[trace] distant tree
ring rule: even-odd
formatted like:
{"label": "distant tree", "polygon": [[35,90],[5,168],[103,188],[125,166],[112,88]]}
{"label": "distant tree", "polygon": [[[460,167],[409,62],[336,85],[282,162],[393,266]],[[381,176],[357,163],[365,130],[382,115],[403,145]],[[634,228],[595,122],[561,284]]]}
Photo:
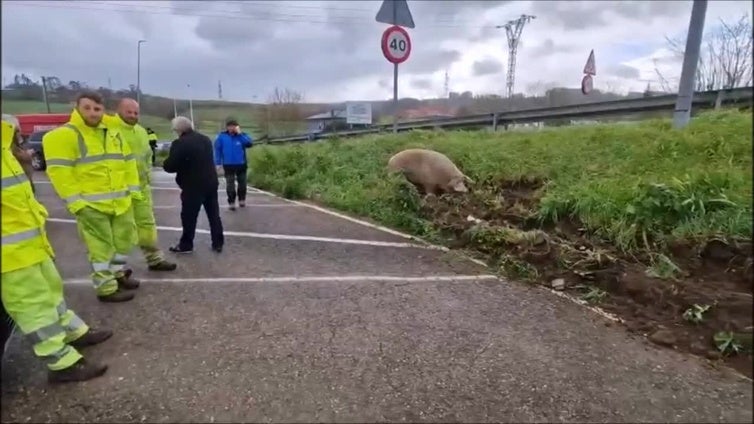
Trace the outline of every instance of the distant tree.
{"label": "distant tree", "polygon": [[[696,73],[695,90],[700,91],[752,86],[752,23],[747,12],[733,23],[720,20],[720,26],[709,31],[705,36]],[[668,48],[680,58],[684,56],[686,36],[674,39],[666,37]],[[671,92],[677,91],[677,84],[670,84],[655,65],[655,71],[658,75],[664,92]]]}

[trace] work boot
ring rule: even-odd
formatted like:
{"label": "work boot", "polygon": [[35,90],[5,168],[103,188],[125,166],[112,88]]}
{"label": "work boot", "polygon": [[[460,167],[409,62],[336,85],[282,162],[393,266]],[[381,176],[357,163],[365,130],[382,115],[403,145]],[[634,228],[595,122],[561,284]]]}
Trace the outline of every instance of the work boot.
{"label": "work boot", "polygon": [[172,271],[176,269],[177,268],[177,264],[164,260],[161,261],[150,265],[149,264],[148,269],[151,271]]}
{"label": "work boot", "polygon": [[83,357],[71,367],[61,370],[55,371],[48,371],[48,382],[53,383],[78,382],[86,381],[103,375],[107,370],[109,366],[86,361]]}
{"label": "work boot", "polygon": [[119,288],[129,290],[133,290],[137,289],[140,285],[140,281],[137,279],[131,277],[132,273],[132,270],[128,269],[124,271],[124,277],[118,277],[117,280]]}
{"label": "work boot", "polygon": [[104,330],[90,329],[89,331],[79,338],[68,344],[78,349],[99,344],[103,342],[113,336],[113,332],[109,330]]}
{"label": "work boot", "polygon": [[135,293],[123,291],[119,288],[117,291],[109,295],[101,296],[103,295],[97,295],[98,299],[102,302],[109,303],[115,303],[126,302],[131,300],[135,297]]}

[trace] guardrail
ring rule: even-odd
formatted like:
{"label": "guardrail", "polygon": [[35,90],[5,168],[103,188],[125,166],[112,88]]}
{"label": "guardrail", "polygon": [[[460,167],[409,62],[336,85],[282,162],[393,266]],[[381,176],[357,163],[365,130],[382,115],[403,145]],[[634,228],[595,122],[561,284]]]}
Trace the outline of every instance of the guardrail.
{"label": "guardrail", "polygon": [[[589,103],[573,105],[492,113],[472,115],[468,116],[398,123],[397,129],[399,132],[422,129],[453,129],[491,126],[493,130],[513,124],[537,122],[559,119],[572,119],[617,116],[642,112],[665,111],[673,111],[678,95],[670,95],[613,101]],[[752,102],[754,87],[743,87],[733,89],[708,91],[695,93],[692,102],[693,109],[717,108],[724,104]],[[365,129],[316,134],[315,140],[338,137],[351,137],[392,131],[392,124],[381,124]],[[311,141],[313,136],[307,134],[271,138],[262,144],[278,144]]]}

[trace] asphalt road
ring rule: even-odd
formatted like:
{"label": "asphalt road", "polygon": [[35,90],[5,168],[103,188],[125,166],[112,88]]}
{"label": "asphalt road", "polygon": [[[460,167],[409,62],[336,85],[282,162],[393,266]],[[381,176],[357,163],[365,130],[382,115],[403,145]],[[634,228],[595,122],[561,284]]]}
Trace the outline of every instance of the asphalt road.
{"label": "asphalt road", "polygon": [[[106,375],[90,382],[48,387],[43,366],[32,356],[29,343],[15,336],[3,363],[2,422],[460,422],[750,422],[752,415],[752,383],[728,371],[711,369],[699,359],[650,345],[580,306],[542,290],[492,278],[484,268],[449,253],[406,245],[406,239],[260,193],[249,194],[249,207],[232,212],[222,208],[227,247],[220,256],[210,251],[209,234],[198,233],[194,254],[175,257],[180,269],[172,273],[148,273],[138,250],[132,256],[137,276],[146,279],[133,302],[113,305],[97,303],[87,277],[89,272],[84,249],[66,212],[48,184],[39,183],[39,198],[51,211],[49,231],[66,284],[67,302],[90,324],[113,327],[116,335],[105,344],[87,349],[87,356],[111,365]],[[154,193],[161,243],[166,248],[178,239],[178,192],[169,176],[158,175]],[[204,217],[198,227],[208,229]]]}

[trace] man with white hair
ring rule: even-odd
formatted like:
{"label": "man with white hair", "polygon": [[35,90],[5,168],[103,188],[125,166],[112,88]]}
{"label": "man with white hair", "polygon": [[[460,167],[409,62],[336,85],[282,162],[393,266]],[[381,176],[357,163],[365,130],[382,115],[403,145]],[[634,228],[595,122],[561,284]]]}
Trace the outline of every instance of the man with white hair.
{"label": "man with white hair", "polygon": [[[112,336],[112,331],[91,329],[73,310],[68,308],[64,297],[63,282],[54,262],[54,251],[48,239],[45,224],[48,213],[45,207],[36,200],[25,172],[11,152],[11,145],[14,141],[18,121],[3,114],[2,125],[2,223],[2,249],[0,286],[2,291],[3,312],[12,318],[22,333],[32,340],[34,353],[47,364],[49,382],[57,383],[88,380],[103,375],[108,366],[85,360],[78,349],[104,342]],[[4,331],[3,337],[10,336]]]}
{"label": "man with white hair", "polygon": [[164,170],[169,173],[176,173],[176,182],[181,189],[181,217],[183,232],[178,244],[170,248],[171,253],[189,253],[193,251],[193,244],[199,210],[203,206],[209,222],[212,242],[212,249],[216,252],[221,252],[224,244],[223,228],[219,212],[219,207],[217,191],[219,184],[217,172],[215,167],[212,141],[206,136],[194,130],[192,121],[180,115],[171,121],[173,131],[178,135],[178,139],[172,142],[168,156],[163,163]]}

